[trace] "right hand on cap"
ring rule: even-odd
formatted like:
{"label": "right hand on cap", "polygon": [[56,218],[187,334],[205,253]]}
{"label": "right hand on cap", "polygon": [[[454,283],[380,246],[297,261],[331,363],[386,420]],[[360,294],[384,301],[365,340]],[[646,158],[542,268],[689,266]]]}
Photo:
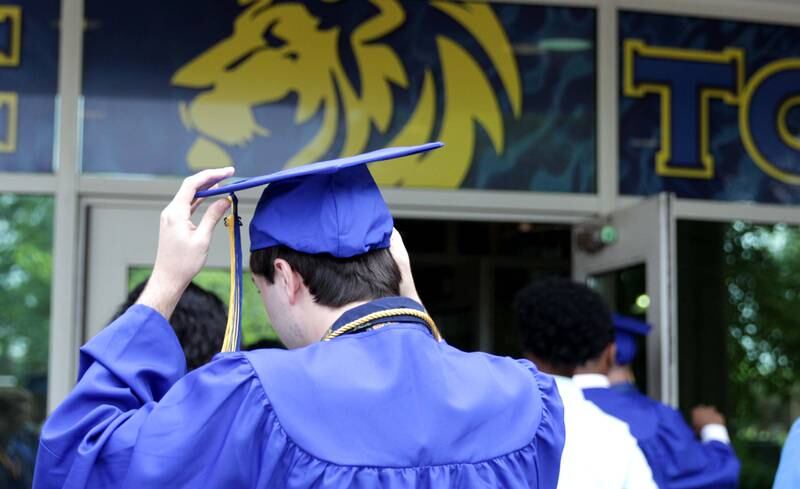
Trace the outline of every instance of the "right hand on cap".
{"label": "right hand on cap", "polygon": [[220,199],[209,206],[198,225],[192,223],[191,216],[203,200],[193,198],[198,191],[210,188],[220,181],[233,175],[234,171],[232,167],[202,171],[185,179],[172,201],[161,213],[158,247],[155,263],[152,274],[138,302],[153,308],[169,319],[185,289],[205,264],[214,228],[230,205],[228,199]]}

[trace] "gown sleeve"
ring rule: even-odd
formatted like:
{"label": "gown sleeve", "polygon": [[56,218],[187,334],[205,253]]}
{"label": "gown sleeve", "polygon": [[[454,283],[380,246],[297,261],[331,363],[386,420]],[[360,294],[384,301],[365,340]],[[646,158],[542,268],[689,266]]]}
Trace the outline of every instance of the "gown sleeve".
{"label": "gown sleeve", "polygon": [[535,438],[537,449],[536,453],[537,457],[536,463],[538,470],[539,489],[557,489],[562,455],[565,442],[564,408],[555,380],[552,376],[539,372],[536,366],[526,360],[519,361],[530,370],[534,377],[542,397],[542,416]]}
{"label": "gown sleeve", "polygon": [[157,312],[145,306],[135,305],[81,349],[79,379],[75,388],[43,426],[33,485],[35,489],[63,488],[222,487],[255,487],[260,476],[259,468],[269,432],[269,407],[265,392],[247,358],[241,353],[219,355],[211,363],[185,376],[184,355],[169,323]]}
{"label": "gown sleeve", "polygon": [[738,487],[740,464],[731,444],[716,440],[702,442],[698,440],[679,412],[671,407],[660,405],[658,432],[651,442],[655,442],[654,456],[658,457],[662,462],[664,477],[670,488],[681,489],[691,489],[699,487],[711,487],[721,489],[734,489]]}

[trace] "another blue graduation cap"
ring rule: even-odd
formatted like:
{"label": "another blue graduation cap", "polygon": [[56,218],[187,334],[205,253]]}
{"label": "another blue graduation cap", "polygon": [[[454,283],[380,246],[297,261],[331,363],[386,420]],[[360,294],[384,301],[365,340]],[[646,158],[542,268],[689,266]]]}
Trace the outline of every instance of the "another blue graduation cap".
{"label": "another blue graduation cap", "polygon": [[617,314],[613,314],[613,321],[615,329],[616,343],[617,348],[616,359],[618,365],[627,365],[632,363],[637,353],[637,337],[647,335],[651,329],[651,325],[633,318]]}
{"label": "another blue graduation cap", "polygon": [[232,204],[231,214],[225,221],[231,241],[231,290],[228,323],[222,351],[237,351],[240,347],[241,329],[242,259],[237,198],[234,192],[263,185],[268,185],[262,194],[249,227],[251,251],[281,245],[303,253],[326,254],[341,258],[347,258],[376,249],[388,248],[393,228],[393,219],[374,180],[366,167],[369,163],[402,157],[443,147],[442,142],[432,142],[420,146],[388,148],[351,157],[329,160],[280,171],[269,175],[247,179],[216,188],[197,192],[197,198],[228,194]]}

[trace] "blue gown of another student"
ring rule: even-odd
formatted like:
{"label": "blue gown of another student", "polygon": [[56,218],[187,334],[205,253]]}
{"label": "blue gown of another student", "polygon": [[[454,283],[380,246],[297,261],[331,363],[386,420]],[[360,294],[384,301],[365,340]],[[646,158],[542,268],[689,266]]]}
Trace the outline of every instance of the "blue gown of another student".
{"label": "blue gown of another student", "polygon": [[[81,349],[79,384],[44,425],[36,470],[35,488],[293,488],[556,488],[564,437],[562,405],[552,378],[538,372],[531,363],[479,353],[466,353],[434,340],[423,324],[410,320],[289,351],[265,350],[220,354],[209,364],[184,376],[184,355],[171,327],[161,315],[144,305],[134,306]],[[385,298],[345,312],[337,326],[381,309],[421,306],[404,298]]]}
{"label": "blue gown of another student", "polygon": [[794,489],[800,487],[800,467],[797,466],[800,460],[800,418],[794,422],[782,450],[780,462],[774,482],[773,489]]}
{"label": "blue gown of another student", "polygon": [[593,402],[606,412],[628,423],[632,434],[637,440],[651,467],[655,480],[660,489],[725,489],[738,487],[740,464],[730,444],[719,441],[701,442],[678,411],[642,394],[630,383],[608,388],[588,388],[583,391],[586,398]]}

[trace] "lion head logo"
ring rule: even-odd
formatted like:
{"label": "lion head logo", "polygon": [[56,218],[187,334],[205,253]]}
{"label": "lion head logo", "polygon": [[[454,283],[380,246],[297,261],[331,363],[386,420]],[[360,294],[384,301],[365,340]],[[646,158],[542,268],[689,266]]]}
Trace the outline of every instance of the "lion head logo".
{"label": "lion head logo", "polygon": [[[508,109],[516,119],[521,115],[521,87],[517,64],[505,31],[490,6],[483,3],[458,3],[451,1],[432,1],[426,6],[459,28],[461,44],[446,33],[429,32],[429,45],[436,53],[438,62],[411,73],[398,53],[397,42],[413,43],[404,50],[414,56],[417,39],[399,36],[417,4],[407,10],[399,0],[359,0],[356,6],[343,0],[324,0],[315,2],[259,0],[239,0],[245,7],[235,21],[233,33],[179,69],[172,79],[174,85],[201,90],[191,102],[179,105],[182,123],[198,135],[186,158],[192,169],[236,164],[236,152],[264,138],[276,137],[276,127],[265,127],[255,114],[260,108],[278,106],[285,120],[271,116],[270,125],[313,127],[288,138],[296,146],[282,164],[286,168],[328,157],[347,156],[371,149],[371,141],[380,141],[380,145],[405,146],[441,139],[449,146],[443,151],[405,158],[392,164],[372,166],[373,176],[383,185],[459,187],[471,165],[480,127],[486,133],[495,152],[502,155],[506,137],[499,96],[505,97]],[[325,12],[340,8],[332,21],[314,13],[314,4]],[[476,57],[496,73],[494,86]],[[410,106],[402,115],[396,109],[399,96]]]}

